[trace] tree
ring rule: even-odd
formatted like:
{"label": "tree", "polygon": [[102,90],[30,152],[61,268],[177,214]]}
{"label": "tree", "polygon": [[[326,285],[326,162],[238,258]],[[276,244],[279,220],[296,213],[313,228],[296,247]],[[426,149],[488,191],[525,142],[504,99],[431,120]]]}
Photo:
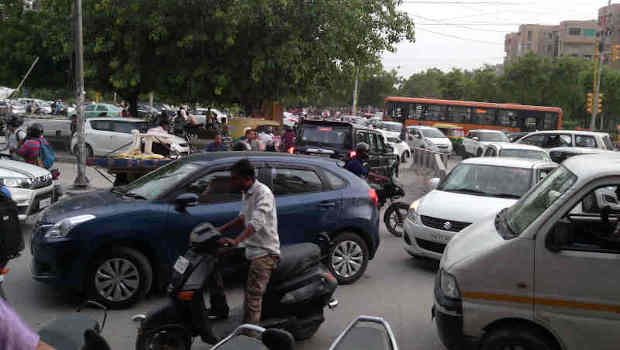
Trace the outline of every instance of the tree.
{"label": "tree", "polygon": [[436,68],[432,68],[422,72],[411,75],[402,85],[399,93],[404,96],[411,97],[442,98],[442,94],[441,83],[444,73],[440,70]]}

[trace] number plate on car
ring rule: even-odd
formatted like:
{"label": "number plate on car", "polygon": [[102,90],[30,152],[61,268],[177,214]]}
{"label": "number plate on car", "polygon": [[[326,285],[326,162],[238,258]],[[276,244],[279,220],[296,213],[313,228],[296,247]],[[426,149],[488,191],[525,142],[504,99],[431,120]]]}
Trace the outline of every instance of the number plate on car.
{"label": "number plate on car", "polygon": [[47,207],[51,205],[51,198],[46,198],[39,201],[39,208],[42,209]]}
{"label": "number plate on car", "polygon": [[182,256],[180,256],[174,265],[174,270],[181,274],[183,274],[187,269],[189,265],[189,260]]}

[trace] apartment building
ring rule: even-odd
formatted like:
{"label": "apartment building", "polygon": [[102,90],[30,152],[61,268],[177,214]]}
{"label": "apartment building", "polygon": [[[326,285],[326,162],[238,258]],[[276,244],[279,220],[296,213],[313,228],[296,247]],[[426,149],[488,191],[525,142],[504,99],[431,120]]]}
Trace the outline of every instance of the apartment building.
{"label": "apartment building", "polygon": [[564,21],[557,25],[546,25],[528,24],[520,25],[518,33],[510,33],[506,35],[505,44],[506,62],[531,52],[537,55],[549,57],[570,56],[588,59],[592,59],[594,52],[594,43],[596,39],[596,35],[600,28],[596,20],[588,21]]}

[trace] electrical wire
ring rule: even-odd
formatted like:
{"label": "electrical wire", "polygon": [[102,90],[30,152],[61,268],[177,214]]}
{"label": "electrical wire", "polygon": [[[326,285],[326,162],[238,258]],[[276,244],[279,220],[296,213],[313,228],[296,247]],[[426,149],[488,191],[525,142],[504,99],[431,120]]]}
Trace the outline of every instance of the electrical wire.
{"label": "electrical wire", "polygon": [[491,45],[504,46],[504,44],[502,43],[485,41],[473,39],[465,38],[449,34],[441,33],[442,32],[437,32],[422,28],[416,27],[416,30],[419,30],[446,37],[461,40],[468,42],[474,42]]}

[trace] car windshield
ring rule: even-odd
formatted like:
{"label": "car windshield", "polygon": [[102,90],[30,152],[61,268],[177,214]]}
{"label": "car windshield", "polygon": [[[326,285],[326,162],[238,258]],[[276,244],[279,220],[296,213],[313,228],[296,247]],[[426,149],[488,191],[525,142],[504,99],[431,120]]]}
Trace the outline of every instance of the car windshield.
{"label": "car windshield", "polygon": [[508,209],[506,217],[508,226],[515,235],[519,235],[537,218],[557,200],[563,196],[573,185],[577,179],[575,175],[563,166],[561,166],[547,176],[540,182],[536,186],[530,193],[510,208]]}
{"label": "car windshield", "polygon": [[299,144],[316,145],[337,146],[341,147],[350,143],[351,143],[351,127],[347,126],[321,125],[304,124],[300,134],[300,140]]}
{"label": "car windshield", "polygon": [[393,132],[400,132],[402,129],[402,124],[398,123],[382,123],[381,126],[382,129]]}
{"label": "car windshield", "polygon": [[500,157],[504,157],[521,158],[539,160],[546,160],[544,161],[550,160],[549,156],[546,152],[542,151],[533,150],[517,149],[503,149],[499,154]]}
{"label": "car windshield", "polygon": [[131,196],[140,197],[150,200],[157,199],[160,195],[177,186],[179,182],[200,168],[200,164],[192,162],[187,158],[183,158],[155,170],[127,185],[122,187],[121,191]]}
{"label": "car windshield", "polygon": [[494,197],[519,198],[528,191],[532,184],[532,169],[501,166],[470,164],[460,164],[452,170],[446,179],[438,186],[438,190],[444,191]]}
{"label": "car windshield", "polygon": [[429,138],[447,138],[442,132],[437,129],[421,129],[423,136]]}
{"label": "car windshield", "polygon": [[491,142],[509,142],[509,140],[505,134],[504,133],[494,132],[480,132],[479,135],[479,139],[480,141]]}

